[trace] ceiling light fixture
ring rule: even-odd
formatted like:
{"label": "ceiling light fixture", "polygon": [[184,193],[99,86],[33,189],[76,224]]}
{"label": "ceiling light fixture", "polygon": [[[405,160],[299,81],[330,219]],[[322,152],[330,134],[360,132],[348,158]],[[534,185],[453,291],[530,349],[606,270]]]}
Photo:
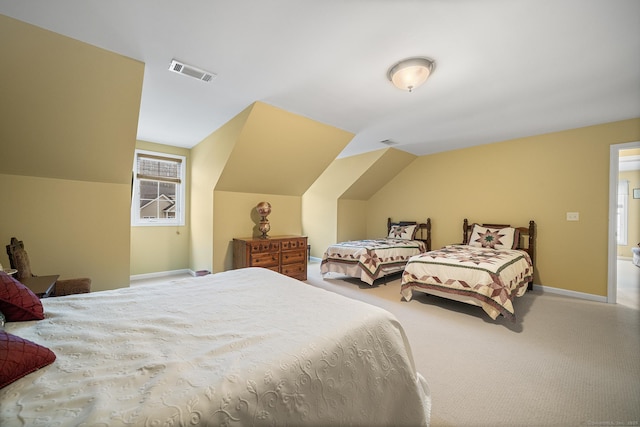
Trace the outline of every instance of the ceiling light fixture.
{"label": "ceiling light fixture", "polygon": [[424,83],[433,71],[435,67],[435,63],[432,59],[421,57],[413,57],[401,61],[392,66],[387,73],[388,78],[397,88],[411,92]]}

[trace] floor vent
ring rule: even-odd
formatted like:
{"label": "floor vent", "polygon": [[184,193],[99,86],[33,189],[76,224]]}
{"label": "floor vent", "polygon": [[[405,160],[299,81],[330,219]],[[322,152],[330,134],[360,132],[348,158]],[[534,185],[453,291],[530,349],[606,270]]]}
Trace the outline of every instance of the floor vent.
{"label": "floor vent", "polygon": [[190,65],[188,65],[174,59],[171,63],[169,70],[173,72],[194,78],[205,82],[209,82],[215,78],[217,74],[210,72],[206,71]]}

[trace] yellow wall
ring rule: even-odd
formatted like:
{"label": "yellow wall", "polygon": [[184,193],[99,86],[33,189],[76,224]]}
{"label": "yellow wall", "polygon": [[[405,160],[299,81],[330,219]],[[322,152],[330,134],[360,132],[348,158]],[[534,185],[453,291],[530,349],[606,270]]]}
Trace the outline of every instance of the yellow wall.
{"label": "yellow wall", "polygon": [[189,269],[190,201],[190,172],[191,166],[189,149],[158,144],[142,141],[137,141],[136,148],[161,153],[186,156],[185,226],[137,226],[131,227],[131,239],[130,246],[131,256],[130,275],[136,275]]}
{"label": "yellow wall", "polygon": [[248,107],[241,113],[192,149],[192,187],[191,260],[192,270],[203,269],[216,272],[231,268],[231,254],[229,247],[232,237],[247,237],[252,227],[248,227],[248,204],[254,207],[260,200],[254,200],[255,195],[265,194],[270,198],[275,198],[282,206],[274,217],[281,223],[269,233],[288,234],[301,234],[301,199],[304,191],[339,153],[353,136],[349,133],[305,118],[262,103],[257,102]]}
{"label": "yellow wall", "polygon": [[[0,241],[4,247],[12,236],[23,240],[30,255],[34,272],[38,274],[60,274],[63,278],[83,276],[91,277],[93,291],[128,286],[129,280],[130,200],[131,174],[144,70],[142,63],[0,15],[0,56],[4,66],[0,67],[0,178],[3,208],[0,212]],[[3,249],[0,259],[3,265],[10,264]]]}
{"label": "yellow wall", "polygon": [[262,201],[270,202],[272,211],[268,218],[271,228],[267,236],[290,235],[302,235],[301,197],[281,195],[216,191],[214,191],[214,260],[213,271],[218,272],[231,269],[233,258],[232,242],[233,238],[255,237],[262,233],[256,228],[260,218],[254,208]]}
{"label": "yellow wall", "polygon": [[[460,241],[462,217],[467,216],[472,220],[526,224],[530,218],[538,223],[536,283],[599,295],[606,295],[609,145],[640,140],[640,119],[618,122],[419,157],[399,172],[382,169],[389,176],[383,180],[377,168],[382,158],[350,177],[345,188],[334,194],[321,193],[317,200],[327,202],[319,208],[303,203],[303,194],[349,141],[353,135],[262,104],[254,104],[191,150],[191,196],[189,225],[182,230],[130,231],[130,179],[145,64],[0,15],[0,55],[4,61],[21,67],[0,67],[0,178],[3,190],[3,209],[0,214],[0,242],[15,236],[25,240],[37,273],[59,273],[64,276],[90,275],[96,290],[126,286],[131,272],[168,271],[185,262],[170,251],[155,254],[166,262],[155,263],[146,259],[141,239],[181,249],[187,244],[190,269],[219,271],[230,267],[229,243],[234,236],[244,236],[254,227],[250,213],[257,202],[268,199],[274,206],[271,234],[300,234],[309,229],[321,239],[311,243],[317,257],[322,254],[323,238],[349,238],[366,230],[368,238],[386,234],[386,217],[401,220],[433,220],[433,247]],[[567,211],[580,211],[580,222],[566,222]],[[385,186],[365,202],[372,191],[371,179]],[[292,176],[305,175],[295,183],[280,178],[287,172]],[[331,216],[307,219],[308,212],[325,212]],[[0,253],[2,264],[9,264],[5,253]],[[130,266],[130,251],[134,252],[135,265]],[[216,188],[222,175],[225,184]],[[275,184],[263,189],[265,181]]]}
{"label": "yellow wall", "polygon": [[[526,225],[531,218],[537,222],[537,243],[535,283],[542,285],[602,296],[607,296],[608,241],[609,145],[640,140],[640,119],[635,119],[502,142],[464,149],[423,156],[413,162],[369,200],[368,231],[372,237],[384,232],[387,216],[429,216],[432,220],[434,248],[462,241],[461,225],[466,216],[472,221]],[[580,212],[580,222],[566,222],[566,212]]]}
{"label": "yellow wall", "polygon": [[[384,150],[334,160],[304,194],[302,199],[303,225],[303,231],[308,237],[308,241],[311,246],[311,255],[315,257],[321,257],[325,249],[330,245],[339,241],[338,236],[338,199],[362,174],[368,170],[382,154]],[[343,210],[343,216],[349,219],[349,223],[353,222],[350,217],[357,215],[355,211],[349,215],[350,210]],[[365,223],[365,216],[359,218],[361,223]],[[356,238],[365,238],[363,234]]]}
{"label": "yellow wall", "polygon": [[0,68],[0,136],[1,152],[0,173],[98,182],[127,183],[131,177],[131,166],[136,135],[144,67],[142,63],[10,18],[0,15],[0,56],[3,64]]}
{"label": "yellow wall", "polygon": [[414,155],[391,148],[387,148],[344,158],[334,160],[324,171],[303,196],[303,232],[308,235],[312,256],[321,257],[328,246],[339,241],[362,239],[366,237],[366,210],[365,203],[376,191],[417,157]]}
{"label": "yellow wall", "polygon": [[257,101],[249,108],[249,112],[241,132],[237,136],[233,148],[215,188],[220,191],[250,192],[301,196],[343,149],[352,138],[353,134]]}
{"label": "yellow wall", "polygon": [[[337,226],[337,242],[364,239],[367,235],[366,225],[367,209],[367,202],[362,200],[338,199]],[[317,257],[321,257],[322,251],[317,251],[321,254]],[[386,235],[380,235],[379,237],[383,237]],[[326,248],[317,248],[324,250]]]}
{"label": "yellow wall", "polygon": [[203,140],[191,150],[191,204],[190,255],[190,264],[193,271],[204,270],[213,271],[213,259],[214,189],[229,157],[239,134],[252,108],[247,108],[223,126]]}
{"label": "yellow wall", "polygon": [[3,192],[0,213],[0,239],[3,243],[0,262],[8,268],[9,263],[4,246],[9,243],[11,236],[23,241],[30,258],[33,273],[37,275],[59,274],[61,278],[88,277],[92,278],[92,290],[96,291],[129,286],[129,220],[130,184],[101,183],[12,175],[0,175]]}
{"label": "yellow wall", "polygon": [[338,219],[337,214],[338,210],[336,197],[322,192],[317,192],[312,188],[302,196],[302,206],[301,210],[302,220],[302,228],[303,232],[308,238],[308,243],[311,247],[311,256],[320,258],[329,245],[336,242],[337,237]]}

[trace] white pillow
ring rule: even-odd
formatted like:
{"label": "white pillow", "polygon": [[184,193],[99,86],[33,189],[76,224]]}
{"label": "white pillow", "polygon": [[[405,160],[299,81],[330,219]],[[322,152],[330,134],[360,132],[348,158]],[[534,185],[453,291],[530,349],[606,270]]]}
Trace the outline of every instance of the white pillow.
{"label": "white pillow", "polygon": [[518,245],[519,233],[514,227],[498,228],[490,228],[481,226],[478,224],[473,224],[470,238],[468,242],[469,246],[490,248],[495,249],[516,249]]}
{"label": "white pillow", "polygon": [[400,225],[396,224],[391,226],[389,233],[388,238],[392,238],[408,240],[413,240],[416,232],[417,224],[409,225]]}

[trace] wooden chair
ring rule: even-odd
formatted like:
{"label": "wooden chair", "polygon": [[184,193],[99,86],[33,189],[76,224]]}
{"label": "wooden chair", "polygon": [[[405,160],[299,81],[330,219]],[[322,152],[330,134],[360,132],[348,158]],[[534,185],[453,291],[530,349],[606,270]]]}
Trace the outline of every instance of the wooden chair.
{"label": "wooden chair", "polygon": [[[12,236],[10,244],[6,248],[11,267],[17,270],[16,277],[18,281],[35,276],[32,272],[29,257],[24,247],[23,242],[18,240]],[[91,278],[75,278],[69,279],[57,280],[53,291],[50,296],[61,296],[82,293],[89,293],[91,288]]]}

